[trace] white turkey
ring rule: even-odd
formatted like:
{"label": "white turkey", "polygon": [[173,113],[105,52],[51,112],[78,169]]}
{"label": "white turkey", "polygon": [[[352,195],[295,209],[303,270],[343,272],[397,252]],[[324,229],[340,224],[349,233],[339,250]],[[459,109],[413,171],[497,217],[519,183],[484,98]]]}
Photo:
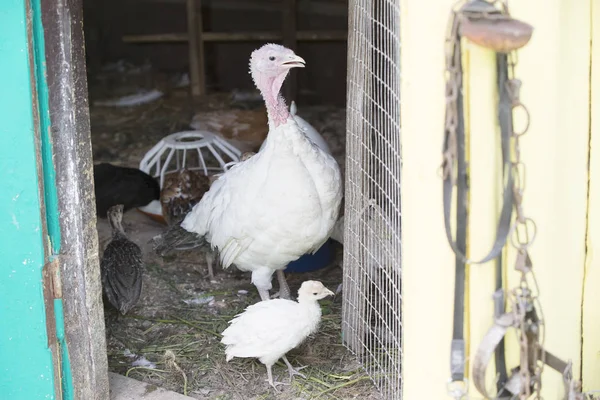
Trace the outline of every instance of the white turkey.
{"label": "white turkey", "polygon": [[299,345],[311,334],[317,331],[321,317],[321,310],[318,300],[335,294],[318,281],[304,281],[298,291],[298,302],[282,299],[276,299],[268,301],[262,301],[247,307],[245,311],[232,319],[228,328],[223,331],[221,343],[225,344],[226,362],[235,357],[244,358],[252,357],[257,359],[267,367],[268,383],[277,390],[276,385],[283,383],[273,381],[272,366],[281,358],[288,367],[290,382],[294,375],[303,375],[294,369],[286,357],[286,353]]}
{"label": "white turkey", "polygon": [[223,269],[235,264],[241,271],[251,271],[251,281],[257,288],[262,300],[270,299],[269,292],[272,288],[272,275],[277,271],[281,298],[290,299],[290,293],[283,271],[289,263],[308,253],[314,254],[329,237],[339,214],[339,207],[342,196],[342,184],[340,170],[335,159],[312,142],[291,115],[279,91],[290,69],[304,66],[305,62],[291,50],[277,44],[266,44],[251,54],[250,69],[253,80],[264,98],[268,116],[269,133],[264,148],[246,161],[236,164],[213,183],[210,189],[181,223],[181,227],[203,238],[219,252]]}

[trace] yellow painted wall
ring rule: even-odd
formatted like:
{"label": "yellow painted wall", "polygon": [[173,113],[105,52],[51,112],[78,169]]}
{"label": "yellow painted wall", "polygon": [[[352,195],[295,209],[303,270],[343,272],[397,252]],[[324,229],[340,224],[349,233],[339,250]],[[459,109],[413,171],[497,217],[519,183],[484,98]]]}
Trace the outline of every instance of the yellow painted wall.
{"label": "yellow painted wall", "polygon": [[449,9],[454,0],[439,0],[434,3],[417,0],[401,0],[401,58],[402,80],[401,92],[402,138],[402,222],[403,280],[403,400],[446,399],[445,383],[449,376],[449,355],[452,324],[453,264],[453,254],[447,244],[444,231],[442,207],[442,186],[437,169],[441,162],[441,153],[445,100],[444,95],[444,40]]}
{"label": "yellow painted wall", "polygon": [[[600,255],[600,174],[600,29],[600,0],[529,0],[510,2],[512,15],[531,24],[536,28],[530,43],[519,52],[518,76],[523,82],[522,99],[529,109],[532,119],[529,132],[521,141],[523,161],[527,164],[527,185],[524,198],[524,211],[537,222],[538,235],[531,254],[540,287],[542,307],[546,321],[546,348],[562,359],[573,359],[576,377],[583,376],[585,390],[600,390]],[[449,350],[452,326],[454,257],[444,237],[441,178],[436,173],[441,161],[444,117],[444,41],[448,16],[454,1],[438,0],[432,3],[418,0],[401,0],[402,69],[403,235],[404,400],[447,398],[446,383],[449,377]],[[478,258],[488,250],[493,240],[501,190],[495,104],[495,59],[492,51],[464,42],[465,96],[471,167],[470,221],[468,250],[472,257]],[[492,322],[493,263],[468,267],[467,335],[469,351],[472,355]],[[563,389],[560,376],[548,367],[544,373],[544,398],[555,399]],[[514,367],[518,360],[516,342],[509,339],[508,367]],[[514,263],[514,251],[509,250],[506,262],[511,271]],[[590,70],[592,34],[597,39],[593,42],[595,63]],[[517,274],[509,272],[509,286],[515,286]],[[471,396],[478,398],[475,388],[471,385]],[[597,29],[592,33],[592,21]]]}
{"label": "yellow painted wall", "polygon": [[584,390],[600,390],[600,292],[599,288],[600,280],[600,1],[592,0],[592,42],[591,95],[590,112],[591,116],[590,155],[590,176],[587,242],[587,257],[585,267],[583,314],[583,322],[582,377],[584,384]]}

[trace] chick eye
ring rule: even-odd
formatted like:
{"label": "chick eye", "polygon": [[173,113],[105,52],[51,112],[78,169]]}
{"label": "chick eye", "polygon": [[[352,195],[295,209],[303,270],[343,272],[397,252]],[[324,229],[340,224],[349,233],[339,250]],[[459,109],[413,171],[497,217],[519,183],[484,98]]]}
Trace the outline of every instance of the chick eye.
{"label": "chick eye", "polygon": [[275,60],[275,56],[270,56],[269,59],[270,61],[274,61]]}
{"label": "chick eye", "polygon": [[319,293],[314,292],[313,295],[315,295],[315,296]]}

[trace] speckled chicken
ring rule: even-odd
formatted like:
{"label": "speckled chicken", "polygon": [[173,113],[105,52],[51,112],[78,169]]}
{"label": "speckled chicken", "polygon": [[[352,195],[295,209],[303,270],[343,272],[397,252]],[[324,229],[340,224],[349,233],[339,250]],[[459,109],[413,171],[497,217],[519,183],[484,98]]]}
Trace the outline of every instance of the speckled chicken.
{"label": "speckled chicken", "polygon": [[169,226],[175,223],[180,223],[193,207],[196,204],[201,200],[203,196],[210,188],[210,182],[209,177],[194,171],[184,169],[166,177],[160,197],[163,217]]}
{"label": "speckled chicken", "polygon": [[[157,238],[155,242],[155,249],[161,256],[165,255],[172,250],[187,250],[202,246],[203,241],[183,230],[179,225],[185,217],[202,198],[209,189],[213,181],[212,176],[210,177],[191,170],[183,169],[176,173],[166,177],[160,198],[163,216],[169,227],[167,231],[169,237],[177,240],[172,243],[166,243],[162,241],[162,237]],[[216,252],[208,246],[203,246],[203,250],[205,254],[209,278],[214,280],[214,265],[218,258]]]}
{"label": "speckled chicken", "polygon": [[101,262],[101,276],[104,293],[109,302],[124,315],[134,307],[140,296],[142,288],[142,278],[144,266],[140,247],[129,239],[126,235],[122,225],[123,205],[119,204],[108,209],[107,216],[112,229],[112,239],[105,248]]}
{"label": "speckled chicken", "polygon": [[232,319],[229,327],[222,332],[223,337],[221,343],[225,344],[226,361],[230,361],[233,357],[246,358],[250,357],[257,358],[266,366],[269,384],[277,390],[276,385],[283,383],[273,381],[272,367],[281,357],[287,366],[291,382],[293,375],[301,375],[290,363],[286,357],[286,353],[299,345],[311,334],[317,331],[321,318],[321,308],[318,301],[334,293],[328,289],[319,281],[304,281],[298,291],[298,302],[284,299],[275,299],[256,303],[247,307],[245,311]]}

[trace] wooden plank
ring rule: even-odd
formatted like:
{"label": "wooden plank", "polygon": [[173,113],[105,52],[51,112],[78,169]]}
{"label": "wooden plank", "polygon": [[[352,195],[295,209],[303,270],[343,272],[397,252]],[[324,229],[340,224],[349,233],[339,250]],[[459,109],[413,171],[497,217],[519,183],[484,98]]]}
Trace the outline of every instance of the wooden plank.
{"label": "wooden plank", "polygon": [[198,42],[196,4],[196,0],[186,0],[187,28],[187,38],[189,53],[189,69],[191,85],[191,90],[192,96],[200,96],[200,84],[199,79],[200,73],[199,69]]}
{"label": "wooden plank", "polygon": [[[300,0],[298,3],[298,12],[308,15],[313,15],[333,17],[343,17],[347,15],[347,0]],[[250,1],[246,0],[221,0],[208,3],[211,10],[229,10],[239,12],[240,10],[247,11],[276,12],[281,11],[281,0],[274,0],[260,1],[254,0]],[[186,0],[135,0],[140,7],[144,7],[143,3],[174,4],[179,4],[183,5]]]}
{"label": "wooden plank", "polygon": [[201,3],[197,13],[196,19],[197,25],[197,32],[198,38],[197,42],[198,50],[198,61],[199,83],[200,95],[202,96],[206,94],[206,74],[205,70],[206,66],[205,61],[205,50],[203,36],[203,20],[202,5]]}
{"label": "wooden plank", "polygon": [[157,43],[180,42],[188,42],[188,33],[161,33],[159,34],[130,35],[124,35],[121,40],[126,43]]}
{"label": "wooden plank", "polygon": [[[297,24],[296,7],[296,0],[284,0],[282,3],[283,10],[282,14],[282,27],[283,45],[292,50],[297,51],[297,43],[296,28]],[[288,103],[296,99],[297,83],[296,71],[292,69],[289,74],[289,75],[284,84],[283,91],[285,97]]]}
{"label": "wooden plank", "polygon": [[[201,36],[203,42],[229,42],[252,41],[282,41],[284,36],[280,33],[272,32],[202,32]],[[157,43],[184,42],[188,41],[188,33],[161,33],[158,34],[126,35],[122,36],[122,41],[126,43]],[[296,38],[297,41],[347,41],[347,31],[297,31]]]}
{"label": "wooden plank", "polygon": [[402,77],[401,83],[402,147],[402,274],[403,359],[402,364],[403,381],[402,398],[410,400],[417,399],[447,399],[446,383],[450,376],[450,345],[452,336],[454,271],[454,256],[446,240],[442,203],[442,181],[438,171],[442,161],[441,151],[443,138],[445,100],[444,95],[445,89],[444,72],[445,64],[444,42],[448,17],[455,0],[438,0],[434,3],[415,0],[400,0],[402,49],[401,53]]}
{"label": "wooden plank", "polygon": [[590,111],[591,121],[590,132],[589,191],[588,200],[587,247],[583,305],[582,379],[584,391],[600,390],[600,306],[600,291],[598,287],[600,280],[600,6],[597,2],[591,1],[591,39],[592,49],[590,69],[591,75],[591,88]]}
{"label": "wooden plank", "polygon": [[72,376],[74,399],[102,400],[109,399],[108,369],[104,320],[97,241],[96,218],[94,200],[92,152],[90,136],[89,113],[81,0],[47,0],[41,2],[46,48],[46,70],[48,79],[53,158],[56,169],[56,182],[59,200],[61,240],[61,251],[59,260],[64,308],[64,325]]}

